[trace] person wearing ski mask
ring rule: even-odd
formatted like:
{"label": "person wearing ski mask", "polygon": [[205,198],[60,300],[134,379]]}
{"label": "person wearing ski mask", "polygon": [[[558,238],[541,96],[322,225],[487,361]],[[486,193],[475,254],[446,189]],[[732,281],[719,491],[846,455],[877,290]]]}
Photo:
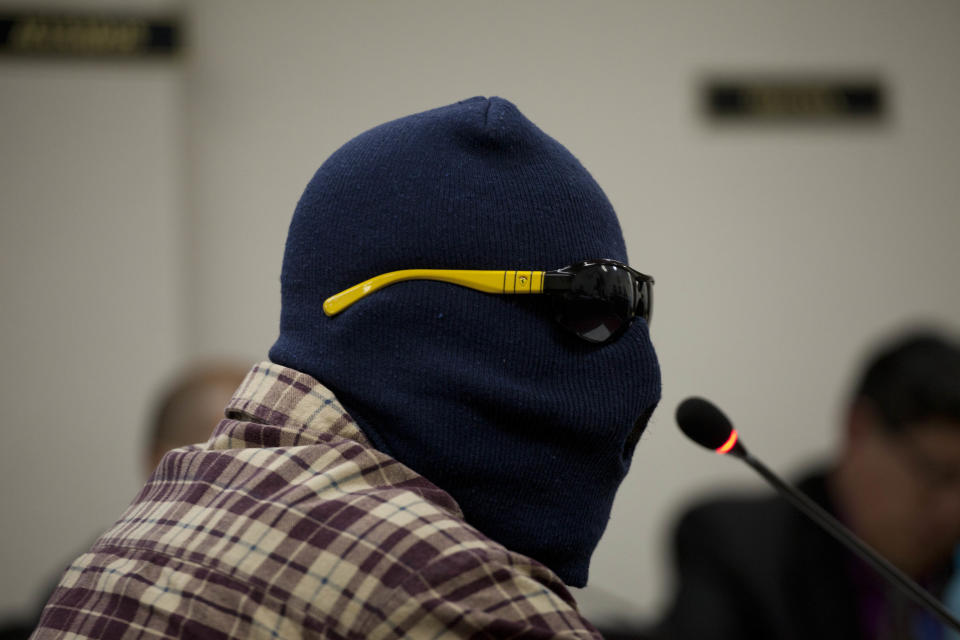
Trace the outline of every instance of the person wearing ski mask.
{"label": "person wearing ski mask", "polygon": [[585,586],[591,555],[605,529],[616,490],[627,472],[635,445],[660,397],[660,371],[649,333],[653,279],[629,265],[617,216],[599,186],[568,150],[533,124],[510,101],[477,97],[379,125],[348,142],[319,167],[295,209],[283,258],[280,332],[268,360],[252,368],[207,444],[169,453],[118,523],[70,567],[45,610],[37,637],[124,637],[145,630],[181,637],[314,637],[347,638],[442,637],[580,638],[600,636],[580,615],[566,585]]}

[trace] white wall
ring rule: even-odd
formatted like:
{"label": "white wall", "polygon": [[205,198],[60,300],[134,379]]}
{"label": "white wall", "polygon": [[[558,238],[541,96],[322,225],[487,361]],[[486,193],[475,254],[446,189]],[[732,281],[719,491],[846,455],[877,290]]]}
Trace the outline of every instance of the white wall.
{"label": "white wall", "polygon": [[59,572],[116,518],[143,482],[140,454],[148,406],[159,382],[183,360],[187,317],[183,300],[184,219],[180,177],[183,131],[179,69],[169,63],[0,59],[0,363],[1,437],[0,466],[0,614],[25,613]]}
{"label": "white wall", "polygon": [[[738,423],[747,443],[774,468],[788,473],[832,449],[840,397],[865,345],[879,334],[918,317],[957,327],[960,305],[953,279],[960,262],[953,245],[960,236],[960,134],[954,118],[959,111],[960,5],[948,0],[904,3],[857,0],[797,3],[685,1],[556,2],[241,2],[210,0],[185,5],[193,44],[184,62],[183,152],[185,207],[191,221],[187,240],[167,250],[174,271],[185,263],[189,274],[168,310],[183,327],[184,353],[264,357],[277,332],[282,244],[293,206],[316,167],[349,137],[386,120],[474,95],[503,95],[573,151],[601,183],[621,215],[633,266],[657,276],[657,306],[653,332],[664,372],[664,401],[640,447],[593,565],[587,611],[598,609],[598,594],[617,592],[633,615],[651,615],[670,593],[664,544],[670,519],[690,497],[719,484],[759,486],[746,469],[684,443],[673,425],[672,412],[681,398],[697,392],[716,399]],[[697,81],[708,71],[865,71],[879,74],[891,90],[892,118],[880,127],[710,127],[696,112]],[[51,499],[49,491],[4,510],[4,537],[28,548],[26,520]],[[74,337],[96,362],[108,350],[92,328]],[[142,263],[142,257],[118,252],[102,258],[118,273]],[[113,459],[93,446],[84,463],[70,466],[71,477]],[[78,502],[94,482],[88,473],[63,488]],[[33,337],[43,363],[56,358],[56,343]],[[2,197],[4,233],[10,224],[6,194]],[[167,211],[179,202],[176,195],[155,205]],[[151,71],[130,67],[127,73],[148,79]],[[162,126],[179,126],[159,107]],[[148,296],[128,284],[123,294]],[[4,314],[4,348],[11,322]],[[7,418],[4,433],[18,430]]]}

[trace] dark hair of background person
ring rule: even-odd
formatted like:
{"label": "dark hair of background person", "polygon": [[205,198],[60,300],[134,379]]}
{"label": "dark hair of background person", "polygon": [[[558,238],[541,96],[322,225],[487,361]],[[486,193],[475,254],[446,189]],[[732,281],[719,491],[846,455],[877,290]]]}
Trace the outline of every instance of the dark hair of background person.
{"label": "dark hair of background person", "polygon": [[915,330],[881,348],[867,364],[853,396],[854,401],[867,399],[881,417],[883,426],[891,432],[899,432],[922,421],[935,418],[947,419],[951,424],[960,424],[960,345],[931,330]]}

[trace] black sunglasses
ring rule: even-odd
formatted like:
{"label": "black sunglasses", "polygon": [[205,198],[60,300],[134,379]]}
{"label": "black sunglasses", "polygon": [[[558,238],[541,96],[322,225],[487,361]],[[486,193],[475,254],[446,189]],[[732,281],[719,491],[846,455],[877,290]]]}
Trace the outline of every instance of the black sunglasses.
{"label": "black sunglasses", "polygon": [[363,297],[383,287],[406,280],[430,280],[446,282],[493,294],[551,294],[554,299],[554,318],[559,325],[588,342],[600,344],[614,341],[639,317],[649,324],[651,318],[653,277],[641,273],[618,261],[597,258],[552,271],[528,271],[411,269],[390,272],[376,276],[332,296],[324,302],[323,309],[328,316],[336,315]]}

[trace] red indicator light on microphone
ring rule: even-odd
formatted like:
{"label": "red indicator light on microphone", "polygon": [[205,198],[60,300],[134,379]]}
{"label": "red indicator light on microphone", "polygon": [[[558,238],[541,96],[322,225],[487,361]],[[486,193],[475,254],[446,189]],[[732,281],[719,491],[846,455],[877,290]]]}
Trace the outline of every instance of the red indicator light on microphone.
{"label": "red indicator light on microphone", "polygon": [[737,441],[738,437],[737,431],[733,429],[730,436],[726,442],[714,450],[720,454],[725,454],[729,452],[735,445]]}

